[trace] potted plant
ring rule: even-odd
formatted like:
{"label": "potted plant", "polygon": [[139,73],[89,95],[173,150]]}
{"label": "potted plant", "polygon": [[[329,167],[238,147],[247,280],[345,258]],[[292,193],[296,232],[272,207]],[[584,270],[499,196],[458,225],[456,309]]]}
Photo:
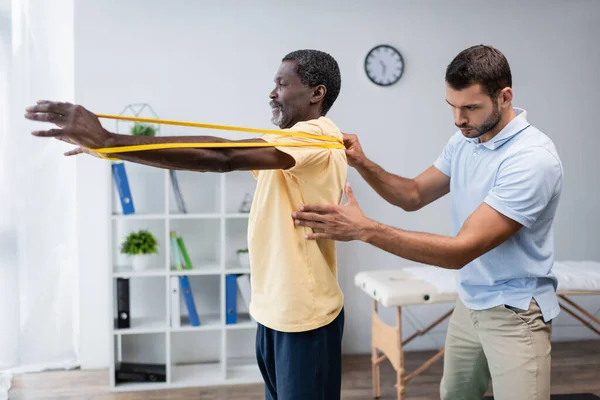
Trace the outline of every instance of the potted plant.
{"label": "potted plant", "polygon": [[243,267],[248,268],[250,267],[250,262],[248,249],[246,248],[242,248],[244,249],[239,249],[236,251],[238,259],[239,264]]}
{"label": "potted plant", "polygon": [[121,245],[121,253],[128,255],[132,262],[132,268],[137,271],[139,271],[147,269],[151,262],[153,255],[158,254],[158,243],[155,237],[148,230],[142,230],[130,233]]}
{"label": "potted plant", "polygon": [[150,125],[142,123],[136,122],[135,123],[131,130],[131,134],[135,136],[155,136],[156,134],[156,128]]}

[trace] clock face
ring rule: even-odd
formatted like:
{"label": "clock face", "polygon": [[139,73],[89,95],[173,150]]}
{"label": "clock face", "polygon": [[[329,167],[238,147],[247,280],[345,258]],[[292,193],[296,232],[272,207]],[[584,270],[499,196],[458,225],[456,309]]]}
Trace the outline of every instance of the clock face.
{"label": "clock face", "polygon": [[400,53],[394,48],[388,45],[379,45],[372,49],[367,55],[365,59],[365,71],[370,80],[374,83],[381,86],[389,86],[395,84],[399,80],[403,73],[404,69],[404,62]]}

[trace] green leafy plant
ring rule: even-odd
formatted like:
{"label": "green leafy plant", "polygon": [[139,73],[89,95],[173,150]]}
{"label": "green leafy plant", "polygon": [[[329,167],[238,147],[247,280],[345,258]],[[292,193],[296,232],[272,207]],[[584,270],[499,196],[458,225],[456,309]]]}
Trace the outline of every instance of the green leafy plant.
{"label": "green leafy plant", "polygon": [[139,231],[130,233],[122,244],[121,249],[121,253],[130,255],[151,254],[158,254],[158,243],[156,239],[149,231],[145,230],[141,230]]}
{"label": "green leafy plant", "polygon": [[248,249],[246,248],[242,249],[238,249],[236,252],[237,254],[248,253]]}
{"label": "green leafy plant", "polygon": [[147,124],[136,122],[135,123],[131,130],[131,134],[135,136],[155,136],[156,132],[156,128],[153,126]]}

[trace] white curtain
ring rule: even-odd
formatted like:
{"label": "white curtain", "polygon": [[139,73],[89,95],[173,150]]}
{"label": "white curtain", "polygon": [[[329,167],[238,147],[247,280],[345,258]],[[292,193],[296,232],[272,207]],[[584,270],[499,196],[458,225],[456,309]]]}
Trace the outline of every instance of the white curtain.
{"label": "white curtain", "polygon": [[0,370],[10,373],[72,368],[78,366],[78,284],[75,185],[75,160],[62,155],[67,146],[59,141],[32,137],[30,131],[52,127],[24,120],[25,107],[40,99],[74,101],[73,24],[73,0],[12,0],[12,38],[4,30],[0,31],[0,287]]}

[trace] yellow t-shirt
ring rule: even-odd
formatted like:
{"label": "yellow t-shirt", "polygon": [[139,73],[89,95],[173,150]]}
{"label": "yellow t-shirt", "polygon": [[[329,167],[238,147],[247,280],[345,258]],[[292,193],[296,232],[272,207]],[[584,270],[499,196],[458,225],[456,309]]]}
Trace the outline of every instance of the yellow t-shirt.
{"label": "yellow t-shirt", "polygon": [[[340,204],[347,175],[347,163],[344,149],[333,149],[314,147],[275,147],[295,158],[295,166],[286,170],[271,170],[251,171],[257,179],[257,185],[249,218],[248,241],[251,266],[251,294],[250,313],[255,320],[265,326],[278,331],[291,332],[309,331],[328,324],[336,318],[342,309],[344,298],[337,279],[337,261],[335,240],[308,240],[303,237],[313,229],[302,227],[296,227],[291,214],[303,204]],[[298,123],[288,130],[342,138],[342,134],[335,124],[326,117]],[[314,139],[273,135],[265,135],[261,138],[269,142],[303,142],[326,143]]]}

